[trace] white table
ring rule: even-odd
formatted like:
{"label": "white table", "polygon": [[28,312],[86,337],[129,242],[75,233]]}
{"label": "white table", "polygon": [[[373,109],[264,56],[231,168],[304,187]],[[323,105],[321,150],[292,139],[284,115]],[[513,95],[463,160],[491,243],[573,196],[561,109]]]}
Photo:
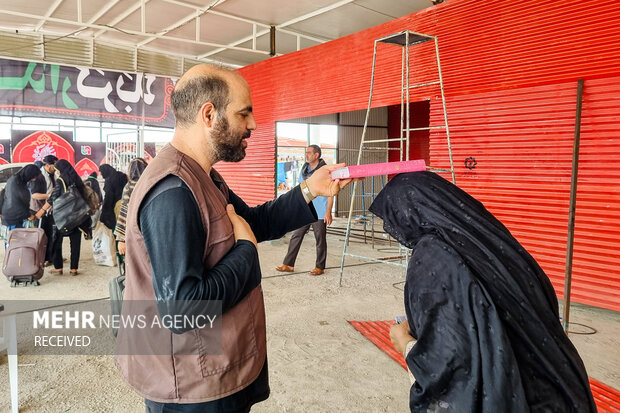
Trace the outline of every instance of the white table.
{"label": "white table", "polygon": [[17,348],[16,319],[14,314],[8,314],[3,316],[0,311],[0,321],[3,326],[2,330],[3,334],[0,338],[0,351],[7,350],[8,356],[9,370],[10,388],[12,413],[18,413],[18,371]]}

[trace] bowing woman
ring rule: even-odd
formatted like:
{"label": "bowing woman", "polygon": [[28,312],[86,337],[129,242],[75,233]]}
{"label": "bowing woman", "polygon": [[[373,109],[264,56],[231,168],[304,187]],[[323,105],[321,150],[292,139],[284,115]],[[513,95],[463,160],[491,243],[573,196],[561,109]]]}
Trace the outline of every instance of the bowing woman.
{"label": "bowing woman", "polygon": [[397,349],[404,353],[407,365],[413,376],[413,383],[410,389],[410,412],[548,412],[581,413],[596,412],[584,364],[560,323],[557,297],[549,279],[538,264],[501,223],[480,202],[438,175],[430,172],[399,174],[385,186],[369,209],[384,221],[384,229],[400,243],[412,250],[404,292],[405,312],[409,322],[392,326],[391,338]]}

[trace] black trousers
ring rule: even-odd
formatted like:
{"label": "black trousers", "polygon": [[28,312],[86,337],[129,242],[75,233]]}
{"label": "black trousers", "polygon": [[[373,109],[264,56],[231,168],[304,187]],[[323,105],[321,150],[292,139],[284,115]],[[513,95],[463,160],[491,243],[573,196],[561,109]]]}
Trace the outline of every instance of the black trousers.
{"label": "black trousers", "polygon": [[46,215],[41,218],[41,228],[43,229],[48,241],[46,249],[45,260],[46,261],[52,262],[53,258],[54,236],[54,232],[55,230],[53,217],[50,215]]}
{"label": "black trousers", "polygon": [[290,241],[287,254],[284,259],[283,264],[294,267],[295,262],[301,246],[304,237],[311,226],[315,235],[316,245],[316,262],[315,267],[321,269],[325,269],[327,252],[326,233],[326,225],[324,220],[318,220],[313,223],[300,228],[293,232]]}
{"label": "black trousers", "polygon": [[[70,238],[70,269],[78,269],[81,247],[81,242],[82,232],[77,228],[72,231],[72,232],[65,236]],[[53,264],[55,269],[59,269],[63,268],[62,244],[64,238],[58,229],[55,229],[53,248]]]}

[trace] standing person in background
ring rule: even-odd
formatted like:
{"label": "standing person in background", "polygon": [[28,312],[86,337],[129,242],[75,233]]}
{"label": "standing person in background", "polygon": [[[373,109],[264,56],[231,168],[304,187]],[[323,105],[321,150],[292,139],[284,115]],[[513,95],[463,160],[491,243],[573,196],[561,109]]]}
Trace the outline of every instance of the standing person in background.
{"label": "standing person in background", "polygon": [[129,181],[125,186],[121,200],[119,214],[114,232],[117,241],[118,253],[121,255],[125,255],[125,233],[128,205],[131,194],[139,178],[147,166],[147,162],[142,158],[137,158],[132,160],[129,166]]}
{"label": "standing person in background", "polygon": [[[41,202],[31,206],[37,206],[32,211],[38,211],[44,204],[51,194],[54,188],[56,180],[56,170],[54,165],[59,159],[53,155],[47,155],[42,160],[42,165],[40,168],[45,184],[45,188],[44,193],[37,196],[33,193],[33,197]],[[52,262],[53,253],[54,220],[51,213],[46,213],[41,219],[41,227],[44,231],[48,240],[46,251],[45,259],[47,266]]]}
{"label": "standing person in background", "polygon": [[100,185],[97,178],[98,174],[97,171],[93,171],[85,180],[85,184],[90,186],[97,195],[100,203],[103,201],[103,195],[101,191]]}
{"label": "standing person in background", "polygon": [[105,226],[113,231],[116,224],[117,218],[114,210],[117,202],[121,200],[124,187],[128,180],[126,174],[118,171],[108,164],[104,164],[99,167],[99,170],[105,181],[104,186],[104,196],[100,220]]}
{"label": "standing person in background", "polygon": [[0,209],[2,216],[2,225],[6,226],[9,231],[16,228],[24,228],[24,220],[32,220],[34,217],[30,207],[31,195],[28,187],[28,183],[37,179],[41,174],[40,170],[34,164],[25,166],[14,175],[9,178],[1,194],[0,203]]}
{"label": "standing person in background", "polygon": [[[292,234],[287,253],[281,266],[276,267],[276,270],[282,272],[293,272],[296,259],[305,235],[312,226],[316,242],[316,259],[315,268],[308,274],[315,275],[323,275],[326,264],[327,249],[326,234],[326,227],[332,223],[332,217],[333,197],[329,197],[317,196],[312,202],[317,214],[320,219],[312,223],[295,230]],[[327,164],[321,157],[321,148],[317,145],[311,145],[307,147],[305,154],[306,161],[301,170],[299,181],[302,182],[308,178],[319,168]]]}
{"label": "standing person in background", "polygon": [[[60,276],[63,272],[62,244],[64,236],[68,236],[70,240],[70,273],[74,276],[78,274],[78,269],[81,246],[81,234],[83,233],[92,238],[91,218],[87,215],[82,223],[71,231],[65,234],[56,228],[54,235],[52,260],[55,268],[49,272]],[[84,186],[83,182],[71,164],[67,161],[63,159],[56,162],[55,167],[60,173],[60,175],[56,182],[52,193],[42,208],[37,212],[36,217],[41,218],[52,206],[54,201],[61,195],[72,185],[74,184],[80,195],[85,199]]]}
{"label": "standing person in background", "polygon": [[92,225],[90,226],[94,229],[100,220],[101,210],[101,205],[103,201],[103,197],[98,179],[97,180],[98,172],[94,171],[86,177],[85,181],[84,179],[84,184],[90,187],[94,191],[97,196],[99,204],[98,203],[99,207],[95,213],[91,217]]}
{"label": "standing person in background", "polygon": [[[40,173],[33,181],[29,181],[27,186],[31,194],[30,207],[31,211],[38,211],[42,207],[49,196],[47,192],[47,187],[45,177]],[[42,161],[36,160],[33,164],[40,170],[45,166]],[[34,225],[37,226],[38,222],[34,222]]]}
{"label": "standing person in background", "polygon": [[57,156],[51,155],[47,155],[42,159],[43,165],[41,171],[45,179],[47,188],[47,193],[51,194],[53,188],[54,188],[57,177],[56,174],[55,164],[58,160]]}

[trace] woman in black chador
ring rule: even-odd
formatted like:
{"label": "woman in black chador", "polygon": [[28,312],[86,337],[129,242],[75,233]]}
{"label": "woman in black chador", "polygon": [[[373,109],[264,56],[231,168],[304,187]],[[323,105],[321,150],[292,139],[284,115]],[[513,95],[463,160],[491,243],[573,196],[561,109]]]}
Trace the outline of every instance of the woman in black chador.
{"label": "woman in black chador", "polygon": [[1,195],[2,197],[1,201],[0,213],[2,220],[2,225],[6,225],[9,229],[18,228],[22,228],[24,221],[33,218],[33,211],[30,210],[30,205],[31,195],[28,189],[28,184],[41,176],[40,170],[34,165],[26,165],[15,174],[9,178]]}
{"label": "woman in black chador", "polygon": [[550,281],[538,264],[501,223],[482,204],[454,185],[429,171],[397,175],[387,184],[370,207],[371,211],[383,219],[385,231],[412,250],[405,287],[405,310],[409,322],[392,327],[391,337],[397,349],[405,353],[408,367],[415,379],[410,390],[410,412],[503,412],[542,412],[583,413],[596,412],[583,362],[559,323],[558,302]]}
{"label": "woman in black chador", "polygon": [[105,181],[103,190],[104,192],[104,196],[101,213],[100,220],[105,226],[114,231],[117,219],[117,215],[115,211],[116,203],[121,200],[124,187],[128,181],[127,175],[115,169],[110,164],[103,164],[98,168]]}

